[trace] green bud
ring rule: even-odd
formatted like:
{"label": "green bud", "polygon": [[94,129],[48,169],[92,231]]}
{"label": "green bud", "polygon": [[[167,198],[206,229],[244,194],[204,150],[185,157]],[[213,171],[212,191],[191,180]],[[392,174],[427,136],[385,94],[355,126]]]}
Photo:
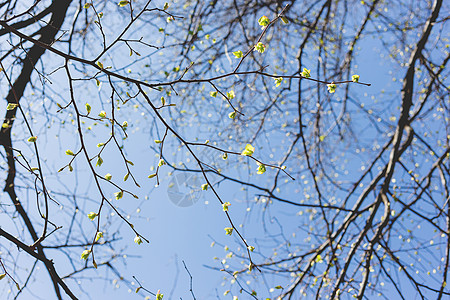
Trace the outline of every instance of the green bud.
{"label": "green bud", "polygon": [[139,245],[142,244],[142,239],[138,236],[137,235],[134,239],[134,242]]}
{"label": "green bud", "polygon": [[89,114],[91,112],[91,108],[90,104],[86,103],[85,105],[87,113]]}
{"label": "green bud", "polygon": [[228,211],[228,207],[232,204],[230,202],[226,202],[222,204],[223,210],[223,211],[227,212],[225,211]]}
{"label": "green bud", "polygon": [[261,53],[264,53],[266,48],[266,47],[263,43],[259,42],[257,43],[259,44],[255,45],[255,51],[257,51]]}
{"label": "green bud", "polygon": [[233,228],[229,227],[224,228],[225,232],[226,230],[226,235],[231,235],[233,231]]}
{"label": "green bud", "polygon": [[104,118],[106,117],[106,112],[105,111],[101,111],[98,115],[99,117]]}
{"label": "green bud", "polygon": [[90,220],[94,220],[97,216],[97,213],[91,212],[87,215]]}
{"label": "green bud", "polygon": [[243,52],[241,50],[237,50],[239,51],[232,52],[235,57],[238,58],[242,58],[243,56]]}
{"label": "green bud", "polygon": [[281,77],[277,78],[275,78],[275,83],[276,87],[280,86],[283,81],[283,78]]}
{"label": "green bud", "polygon": [[85,260],[87,260],[91,252],[91,250],[84,250],[81,255],[81,258]]}
{"label": "green bud", "polygon": [[241,155],[247,156],[251,156],[254,152],[255,148],[250,144],[248,144],[244,147],[246,148],[242,151]]}
{"label": "green bud", "polygon": [[235,93],[232,89],[231,91],[227,92],[227,97],[230,101],[231,100],[235,98]]}
{"label": "green bud", "polygon": [[103,237],[103,232],[97,232],[95,240],[96,242],[101,238]]}
{"label": "green bud", "polygon": [[266,172],[266,168],[265,165],[261,164],[260,163],[257,170],[257,174],[264,174]]}
{"label": "green bud", "polygon": [[123,0],[124,1],[120,1],[118,4],[118,6],[123,7],[129,4],[129,1]]}
{"label": "green bud", "polygon": [[259,18],[258,23],[259,25],[263,27],[267,26],[270,22],[269,18],[265,16],[263,16]]}
{"label": "green bud", "polygon": [[103,160],[99,155],[97,161],[96,166],[100,166],[99,167],[103,164]]}
{"label": "green bud", "polygon": [[115,199],[118,200],[122,198],[123,196],[123,191],[119,191],[119,192],[114,193]]}
{"label": "green bud", "polygon": [[34,143],[35,141],[36,143],[37,137],[36,136],[32,136],[30,137],[29,137],[27,141],[30,142]]}
{"label": "green bud", "polygon": [[14,110],[17,106],[18,108],[18,104],[14,103],[8,103],[7,108],[5,109],[10,110]]}
{"label": "green bud", "polygon": [[310,69],[304,68],[303,69],[303,70],[301,74],[301,76],[305,78],[309,78],[311,77],[310,74]]}
{"label": "green bud", "polygon": [[331,84],[327,84],[327,88],[330,94],[331,93],[335,93],[336,89],[336,84],[332,83]]}

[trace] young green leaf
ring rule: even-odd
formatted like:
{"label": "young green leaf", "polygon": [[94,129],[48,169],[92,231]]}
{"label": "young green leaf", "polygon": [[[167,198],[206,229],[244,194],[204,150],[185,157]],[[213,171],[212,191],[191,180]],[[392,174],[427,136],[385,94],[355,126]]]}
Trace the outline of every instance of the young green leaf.
{"label": "young green leaf", "polygon": [[95,240],[96,242],[101,238],[103,237],[103,232],[97,232]]}
{"label": "young green leaf", "polygon": [[257,170],[257,174],[264,174],[266,172],[266,168],[265,165],[261,164],[260,163]]}
{"label": "young green leaf", "polygon": [[310,69],[304,68],[303,69],[303,70],[301,74],[301,76],[305,78],[309,78],[311,77],[310,74]]}
{"label": "young green leaf", "polygon": [[243,52],[241,50],[237,50],[239,51],[232,52],[235,57],[238,58],[242,58],[243,56]]}
{"label": "young green leaf", "polygon": [[97,161],[96,166],[100,166],[99,167],[103,164],[103,160],[99,155]]}
{"label": "young green leaf", "polygon": [[119,191],[119,192],[114,193],[115,199],[118,200],[122,198],[123,196],[123,191]]}
{"label": "young green leaf", "polygon": [[27,141],[30,142],[34,143],[35,141],[36,143],[37,137],[36,136],[32,136],[30,137],[29,137]]}
{"label": "young green leaf", "polygon": [[138,236],[137,235],[134,239],[134,242],[139,245],[142,244],[142,239]]}
{"label": "young green leaf", "polygon": [[244,147],[246,148],[242,151],[241,155],[247,156],[251,156],[254,152],[255,148],[250,144],[248,144]]}
{"label": "young green leaf", "polygon": [[257,43],[259,44],[255,45],[255,51],[257,51],[261,53],[264,53],[266,48],[266,47],[263,43],[259,42]]}
{"label": "young green leaf", "polygon": [[283,80],[283,78],[281,77],[277,77],[279,78],[275,78],[275,83],[276,87],[280,86],[282,84]]}
{"label": "young green leaf", "polygon": [[235,93],[232,89],[231,91],[227,92],[227,94],[226,94],[228,99],[231,100],[235,98]]}
{"label": "young green leaf", "polygon": [[123,0],[124,1],[120,1],[118,4],[118,6],[123,7],[129,4],[129,1]]}
{"label": "young green leaf", "polygon": [[81,258],[85,260],[87,260],[91,252],[91,250],[84,250],[81,255]]}
{"label": "young green leaf", "polygon": [[331,84],[327,84],[327,88],[330,94],[331,93],[335,93],[336,89],[336,84],[332,83]]}
{"label": "young green leaf", "polygon": [[9,111],[10,110],[14,110],[17,106],[18,108],[18,104],[14,103],[8,103],[7,108],[5,108]]}
{"label": "young green leaf", "polygon": [[224,228],[225,232],[226,230],[226,235],[231,235],[233,231],[233,228],[229,227]]}
{"label": "young green leaf", "polygon": [[263,16],[259,18],[258,23],[261,27],[262,25],[262,28],[266,27],[270,22],[269,18],[265,16]]}
{"label": "young green leaf", "polygon": [[88,218],[91,220],[93,220],[97,217],[97,213],[91,212],[88,214]]}
{"label": "young green leaf", "polygon": [[163,160],[165,159],[160,159],[158,165],[160,167],[166,164],[167,163]]}
{"label": "young green leaf", "polygon": [[226,202],[222,204],[223,210],[223,211],[227,212],[225,211],[228,211],[228,209],[231,204],[230,202]]}

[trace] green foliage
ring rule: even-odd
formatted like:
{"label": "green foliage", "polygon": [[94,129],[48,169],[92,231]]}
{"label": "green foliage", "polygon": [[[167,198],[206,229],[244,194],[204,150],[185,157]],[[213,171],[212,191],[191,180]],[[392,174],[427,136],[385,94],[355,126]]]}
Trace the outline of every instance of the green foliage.
{"label": "green foliage", "polygon": [[263,28],[267,26],[270,22],[269,18],[265,16],[263,16],[259,18],[258,23],[259,25],[263,27]]}
{"label": "green foliage", "polygon": [[226,233],[226,235],[232,235],[233,231],[233,228],[229,227],[228,227],[224,228],[224,229]]}
{"label": "green foliage", "polygon": [[99,214],[92,212],[91,211],[88,215],[88,217],[90,220],[94,220],[97,216]]}
{"label": "green foliage", "polygon": [[129,4],[131,2],[124,0],[122,2],[121,0],[118,4],[118,6],[123,7]]}
{"label": "green foliage", "polygon": [[266,47],[262,42],[258,42],[255,46],[255,51],[257,51],[261,53],[264,53],[266,49]]}
{"label": "green foliage", "polygon": [[252,156],[255,150],[255,149],[251,144],[247,144],[241,154],[241,155],[248,156]]}
{"label": "green foliage", "polygon": [[134,243],[138,244],[139,245],[143,243],[143,242],[140,236],[136,236],[134,239]]}
{"label": "green foliage", "polygon": [[233,55],[237,58],[242,58],[243,56],[243,52],[240,50],[233,52]]}
{"label": "green foliage", "polygon": [[87,260],[91,252],[91,250],[84,250],[81,255],[81,259]]}

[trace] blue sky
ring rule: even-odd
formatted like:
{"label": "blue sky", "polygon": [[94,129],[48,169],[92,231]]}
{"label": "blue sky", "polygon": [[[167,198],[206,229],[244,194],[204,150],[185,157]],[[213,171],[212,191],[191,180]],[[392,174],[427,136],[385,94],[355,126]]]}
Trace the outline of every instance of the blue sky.
{"label": "blue sky", "polygon": [[[211,191],[199,191],[204,179],[198,175],[173,171],[169,166],[163,166],[159,174],[161,182],[156,188],[156,179],[147,179],[160,159],[156,156],[159,146],[152,141],[163,137],[164,129],[140,99],[131,99],[128,105],[122,104],[116,112],[118,122],[127,121],[129,138],[123,141],[126,155],[134,164],[131,169],[141,188],[136,187],[130,178],[126,183],[122,179],[126,173],[125,164],[116,148],[108,146],[102,154],[104,165],[95,168],[101,175],[112,174],[112,179],[137,195],[139,200],[127,194],[121,200],[112,200],[117,188],[104,184],[104,191],[119,210],[150,243],[135,244],[133,231],[107,207],[102,217],[101,228],[108,235],[117,231],[121,240],[113,246],[120,255],[116,260],[120,276],[110,271],[105,274],[106,280],[90,269],[81,275],[82,283],[81,288],[68,281],[81,298],[138,299],[149,295],[144,291],[134,293],[137,284],[132,277],[136,277],[144,287],[154,292],[160,289],[167,299],[192,299],[189,289],[190,278],[183,265],[184,261],[193,277],[193,291],[197,299],[231,299],[234,294],[243,300],[250,297],[239,293],[229,274],[216,270],[223,268],[232,271],[245,268],[249,261],[236,257],[242,253],[242,244],[235,235],[227,236],[224,230],[229,224],[220,204]],[[93,237],[96,231],[95,223],[88,220],[86,214],[99,208],[99,197],[85,161],[78,157],[73,165],[76,172],[55,172],[70,160],[64,153],[67,149],[76,150],[80,147],[70,108],[62,113],[56,113],[56,102],[63,105],[68,103],[66,76],[62,68],[48,77],[54,83],[45,87],[47,97],[42,97],[39,92],[29,89],[23,100],[34,118],[41,153],[46,154],[45,166],[55,197],[60,204],[50,207],[55,220],[65,224],[72,215],[75,201],[79,206],[81,224],[74,238],[82,240],[82,236]],[[360,42],[353,71],[361,76],[361,81],[371,83],[370,87],[352,85],[350,110],[354,115],[355,134],[359,139],[344,152],[347,173],[339,173],[341,181],[355,178],[355,174],[361,174],[376,151],[370,149],[386,140],[377,136],[376,117],[372,123],[362,110],[371,110],[383,117],[382,130],[397,125],[390,117],[398,116],[399,92],[404,71],[389,60],[382,44],[375,34]],[[223,199],[231,202],[230,213],[235,224],[244,226],[239,229],[249,243],[256,246],[254,261],[260,263],[275,252],[288,251],[287,240],[295,240],[302,245],[321,241],[302,241],[308,236],[304,231],[309,221],[299,215],[308,211],[274,201],[266,210],[264,201],[255,201],[256,190],[250,189],[242,190],[240,184],[219,181],[217,175],[211,178]],[[208,97],[211,86],[199,84],[189,95],[178,86],[179,98],[154,91],[147,92],[155,102],[163,95],[176,106],[172,111],[162,110],[163,116],[174,124],[188,141],[211,139],[240,153],[252,134],[237,134],[241,128],[232,127],[233,121],[226,117],[230,110],[225,104]],[[172,47],[162,51],[146,48],[130,58],[128,47],[122,46],[103,58],[103,64],[145,80],[147,71],[153,78],[164,79],[161,69],[169,71],[180,62],[178,58],[166,64],[161,63],[166,57],[175,56]],[[256,150],[254,156],[275,163],[283,155],[278,150],[288,144],[290,137],[278,126],[287,121],[292,126],[294,116],[285,114],[291,107],[288,103],[286,110],[268,117],[267,132],[255,141]],[[217,164],[229,175],[260,184],[269,183],[276,171],[268,168],[267,173],[259,177],[255,176],[257,165],[248,158],[240,158],[230,155],[227,161],[222,160],[220,152],[203,150],[199,147],[195,150],[205,162]],[[109,88],[105,77],[98,77],[102,82],[100,87],[93,81],[76,81],[76,98],[81,109],[89,102],[94,116],[104,109],[110,115]],[[295,182],[285,176],[280,182],[278,195],[287,198],[308,201],[306,194],[311,193],[311,180],[294,158],[287,163],[287,171],[295,173]],[[279,285],[287,286],[290,281],[276,275],[260,275],[254,270],[253,275],[239,280],[239,284],[258,292],[258,298],[276,296],[280,291],[272,288]],[[83,125],[88,151],[93,155],[99,151],[97,144],[106,141],[110,135],[110,128],[101,123],[86,119]],[[53,295],[45,270],[38,270],[22,299],[52,299]],[[238,93],[249,86],[227,82],[220,86],[224,90],[235,89],[238,99],[244,99],[243,111],[250,117],[263,103],[260,98]],[[169,133],[164,153],[169,161],[193,166],[193,160]],[[148,29],[148,38],[156,40],[156,44],[163,43],[163,35],[156,30],[158,26],[166,26],[164,17],[154,21],[150,31],[148,23],[139,24],[130,31],[136,35]],[[61,275],[73,269],[65,256],[53,250],[47,250]],[[98,35],[87,34],[87,45],[76,44],[74,48],[85,49],[85,55],[94,57],[98,49]],[[268,42],[269,49],[264,61],[270,72],[277,72],[277,53]],[[104,15],[105,28],[113,32],[127,19]],[[26,134],[18,130],[16,144],[32,160],[34,154],[24,141]],[[330,97],[330,101],[338,111],[342,103],[343,87],[338,85],[338,92]],[[52,70],[61,64],[62,60],[51,58],[49,54],[44,57],[46,71]],[[225,58],[214,63],[224,70],[231,70],[237,61]],[[86,70],[74,63],[71,70],[75,76],[93,75],[92,70]],[[135,93],[137,89],[115,81],[123,97],[126,92]],[[98,246],[96,254],[98,262],[112,253],[110,249],[104,251]],[[417,237],[426,240],[430,229],[424,225]],[[14,224],[9,220],[2,224],[2,228],[14,231]],[[194,202],[186,207],[174,204],[181,199]],[[47,119],[42,116],[42,106],[53,113]],[[315,66],[314,50],[305,61]],[[69,255],[77,261],[83,249]],[[2,282],[0,290],[6,293],[10,286]],[[302,87],[314,89],[315,84],[307,82]],[[35,211],[35,203],[28,202],[28,210]],[[227,51],[235,51],[240,44],[236,42]],[[190,189],[182,186],[185,181],[195,191],[190,195]],[[33,182],[24,180],[21,185],[30,187]],[[21,255],[20,262],[32,263]],[[79,195],[78,200],[70,198],[71,193]],[[64,237],[64,228],[60,235],[55,235],[55,239]],[[344,195],[337,192],[331,196],[338,198]],[[328,100],[328,95],[322,91],[321,97]],[[176,34],[177,27],[167,28]],[[225,135],[232,135],[229,141],[225,141]],[[429,165],[429,161],[424,161],[424,170]],[[333,129],[330,139],[337,137]],[[198,61],[205,61],[205,57],[198,56]],[[222,261],[231,252],[233,257]],[[182,116],[177,122],[170,118]],[[286,96],[285,101],[297,101]],[[223,296],[226,290],[232,290],[227,296]],[[205,32],[213,29],[204,25]],[[407,176],[396,180],[410,180]],[[270,92],[276,94],[277,90],[273,87]],[[126,284],[119,276],[131,282]],[[435,129],[437,122],[429,125]],[[309,94],[314,101],[316,94]],[[2,94],[7,92],[2,85]],[[370,178],[363,181],[366,185]]]}

